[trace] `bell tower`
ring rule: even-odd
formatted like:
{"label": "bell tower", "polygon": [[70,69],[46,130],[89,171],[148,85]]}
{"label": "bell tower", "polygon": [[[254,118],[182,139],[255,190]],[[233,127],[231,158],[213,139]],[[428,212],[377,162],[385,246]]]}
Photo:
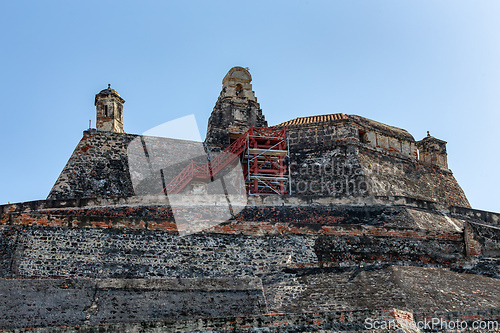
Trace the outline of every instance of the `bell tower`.
{"label": "bell tower", "polygon": [[268,127],[267,123],[261,109],[251,85],[252,77],[247,69],[240,67],[232,67],[222,81],[222,90],[210,117],[208,123],[207,134],[205,142],[210,146],[215,147],[219,147],[223,149],[230,145],[231,141],[237,138],[248,129],[251,125],[259,127]]}
{"label": "bell tower", "polygon": [[96,117],[96,129],[99,131],[103,131],[119,133],[124,133],[123,126],[123,104],[125,100],[121,98],[117,91],[111,88],[108,83],[108,88],[101,91],[95,95]]}

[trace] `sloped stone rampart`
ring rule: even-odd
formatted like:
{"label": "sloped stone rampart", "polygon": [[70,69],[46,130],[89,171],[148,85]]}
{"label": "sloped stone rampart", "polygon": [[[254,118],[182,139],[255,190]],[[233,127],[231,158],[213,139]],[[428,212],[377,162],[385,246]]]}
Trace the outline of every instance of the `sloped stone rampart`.
{"label": "sloped stone rampart", "polygon": [[500,280],[469,274],[460,274],[441,268],[402,266],[388,266],[367,265],[358,267],[328,268],[288,269],[288,278],[282,280],[278,277],[268,276],[264,281],[264,285],[269,311],[290,313],[344,310],[357,309],[380,309],[392,307],[411,312],[434,312],[488,310],[496,310],[500,308]]}
{"label": "sloped stone rampart", "polygon": [[[340,132],[343,139],[337,138],[319,146],[313,144],[307,140],[290,146],[290,159],[291,193],[295,195],[345,198],[354,197],[404,196],[431,201],[447,205],[470,207],[465,195],[450,171],[386,152],[359,145],[356,128]],[[84,132],[83,136],[49,194],[47,199],[66,199],[105,196],[130,197],[134,195],[156,194],[161,192],[164,183],[169,183],[183,168],[192,159],[199,162],[207,162],[202,143],[120,133],[110,133],[89,130]],[[162,181],[160,169],[164,172]],[[137,149],[129,149],[131,144]]]}
{"label": "sloped stone rampart", "polygon": [[403,159],[399,159],[386,155],[380,154],[369,149],[364,148],[360,148],[358,157],[362,172],[366,179],[369,196],[404,196],[438,202],[452,206],[456,206],[470,208],[470,205],[463,191],[450,171],[441,169],[438,167],[419,162],[414,162]]}
{"label": "sloped stone rampart", "polygon": [[137,135],[119,133],[103,132],[88,130],[84,134],[57,180],[49,194],[48,199],[92,197],[99,195],[110,196],[132,196],[134,193],[129,173],[129,167],[126,153],[128,145]]}
{"label": "sloped stone rampart", "polygon": [[87,130],[84,134],[53,187],[48,196],[47,200],[62,199],[90,198],[99,196],[110,197],[130,197],[136,195],[156,194],[161,193],[163,186],[161,168],[163,172],[163,180],[167,184],[193,159],[200,162],[207,161],[202,143],[190,141],[138,135]]}

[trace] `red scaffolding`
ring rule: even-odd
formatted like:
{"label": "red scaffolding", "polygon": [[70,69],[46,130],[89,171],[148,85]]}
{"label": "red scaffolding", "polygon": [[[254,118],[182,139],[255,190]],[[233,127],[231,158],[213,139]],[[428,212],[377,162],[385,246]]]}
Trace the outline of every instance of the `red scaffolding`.
{"label": "red scaffolding", "polygon": [[209,181],[229,164],[235,162],[238,158],[242,165],[247,194],[253,195],[270,194],[275,194],[282,195],[287,193],[286,189],[286,185],[289,180],[289,176],[284,161],[288,154],[288,147],[285,133],[285,129],[251,127],[248,131],[244,133],[227,148],[207,163],[191,162],[163,189],[164,194],[177,194],[183,189],[193,180],[198,180]]}
{"label": "red scaffolding", "polygon": [[247,193],[251,195],[274,194],[282,195],[286,193],[286,184],[288,180],[287,172],[287,168],[284,162],[288,154],[287,142],[285,132],[285,128],[280,129],[274,128],[263,128],[251,127],[248,131],[246,149],[244,153],[243,164]]}

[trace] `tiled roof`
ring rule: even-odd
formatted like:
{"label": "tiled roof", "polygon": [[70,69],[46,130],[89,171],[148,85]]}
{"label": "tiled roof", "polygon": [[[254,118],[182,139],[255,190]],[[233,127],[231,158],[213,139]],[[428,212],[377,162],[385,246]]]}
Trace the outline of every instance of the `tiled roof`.
{"label": "tiled roof", "polygon": [[335,114],[321,115],[316,116],[302,117],[296,118],[279,124],[272,127],[278,127],[298,125],[326,122],[336,120],[347,119],[349,118],[345,115],[341,113],[340,113]]}

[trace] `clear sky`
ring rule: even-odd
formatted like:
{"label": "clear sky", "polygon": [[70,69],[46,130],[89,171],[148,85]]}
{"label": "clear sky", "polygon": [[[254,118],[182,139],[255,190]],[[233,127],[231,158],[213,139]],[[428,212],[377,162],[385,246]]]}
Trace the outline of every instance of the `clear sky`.
{"label": "clear sky", "polygon": [[125,132],[138,134],[167,121],[194,113],[204,138],[208,118],[221,89],[222,78],[232,66],[249,67],[253,78],[253,89],[270,126],[300,116],[336,113],[356,114],[408,130],[419,141],[427,132],[448,142],[449,165],[474,208],[500,212],[499,142],[500,112],[500,0],[445,0],[209,1],[50,1],[4,1],[0,3],[0,96],[1,124],[0,203],[27,201],[45,198],[88,125],[89,118],[95,124],[94,96],[109,83],[126,101],[124,108]]}

